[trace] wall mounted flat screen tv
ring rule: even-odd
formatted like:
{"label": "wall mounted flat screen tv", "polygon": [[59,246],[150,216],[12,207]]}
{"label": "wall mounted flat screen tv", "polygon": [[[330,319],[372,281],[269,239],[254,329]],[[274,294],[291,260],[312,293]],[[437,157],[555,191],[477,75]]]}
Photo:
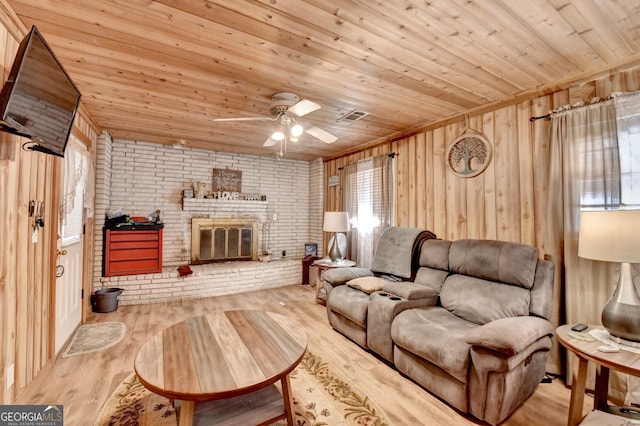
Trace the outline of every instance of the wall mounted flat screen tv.
{"label": "wall mounted flat screen tv", "polygon": [[67,142],[80,101],[81,94],[38,30],[34,25],[20,45],[8,78],[0,93],[0,130],[28,138],[32,141],[22,146],[28,149],[63,157]]}

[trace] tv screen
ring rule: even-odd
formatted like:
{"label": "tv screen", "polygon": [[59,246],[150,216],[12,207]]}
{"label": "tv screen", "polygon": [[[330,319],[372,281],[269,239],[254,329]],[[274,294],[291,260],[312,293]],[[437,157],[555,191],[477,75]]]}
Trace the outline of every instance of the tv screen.
{"label": "tv screen", "polygon": [[80,93],[38,30],[34,25],[20,45],[8,78],[0,93],[0,129],[32,140],[34,144],[24,145],[29,149],[63,157],[65,149],[81,97]]}

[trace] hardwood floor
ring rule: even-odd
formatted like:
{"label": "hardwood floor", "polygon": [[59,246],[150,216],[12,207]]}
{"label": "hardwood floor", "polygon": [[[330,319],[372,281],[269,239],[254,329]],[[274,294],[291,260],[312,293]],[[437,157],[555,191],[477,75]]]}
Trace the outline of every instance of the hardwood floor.
{"label": "hardwood floor", "polygon": [[[276,312],[294,318],[308,333],[310,350],[321,357],[354,386],[361,390],[383,409],[392,425],[472,425],[481,423],[456,411],[398,372],[390,366],[333,330],[328,324],[325,306],[313,304],[315,292],[307,284],[290,287],[212,298],[160,304],[120,306],[114,313],[89,314],[88,322],[120,321],[127,325],[125,340],[103,351],[58,360],[48,369],[44,371],[18,399],[15,404],[64,404],[65,426],[92,425],[105,399],[119,382],[133,370],[133,360],[138,350],[148,338],[170,325],[189,317],[213,311],[236,309],[256,309]],[[561,379],[555,379],[549,384],[540,384],[534,394],[502,425],[566,425],[570,392]],[[585,413],[593,405],[592,397],[585,397]]]}

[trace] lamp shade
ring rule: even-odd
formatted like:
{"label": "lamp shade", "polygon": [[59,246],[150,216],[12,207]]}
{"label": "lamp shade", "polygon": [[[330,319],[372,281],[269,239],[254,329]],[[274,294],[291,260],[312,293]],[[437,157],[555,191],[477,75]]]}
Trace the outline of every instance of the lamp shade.
{"label": "lamp shade", "polygon": [[581,211],[578,256],[580,257],[595,260],[615,262],[640,263],[640,210],[607,210],[603,211]]}
{"label": "lamp shade", "polygon": [[324,218],[323,231],[328,232],[345,232],[349,231],[349,221],[348,212],[324,212]]}

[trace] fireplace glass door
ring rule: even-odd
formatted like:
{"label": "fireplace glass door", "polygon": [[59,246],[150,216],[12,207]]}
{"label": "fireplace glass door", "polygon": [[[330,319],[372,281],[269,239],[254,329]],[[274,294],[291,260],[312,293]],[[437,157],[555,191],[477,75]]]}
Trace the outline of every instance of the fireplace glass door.
{"label": "fireplace glass door", "polygon": [[241,227],[211,227],[201,226],[199,230],[199,254],[198,258],[199,262],[230,260],[251,260],[253,255],[252,251],[253,247],[253,229],[250,227],[245,228]]}

